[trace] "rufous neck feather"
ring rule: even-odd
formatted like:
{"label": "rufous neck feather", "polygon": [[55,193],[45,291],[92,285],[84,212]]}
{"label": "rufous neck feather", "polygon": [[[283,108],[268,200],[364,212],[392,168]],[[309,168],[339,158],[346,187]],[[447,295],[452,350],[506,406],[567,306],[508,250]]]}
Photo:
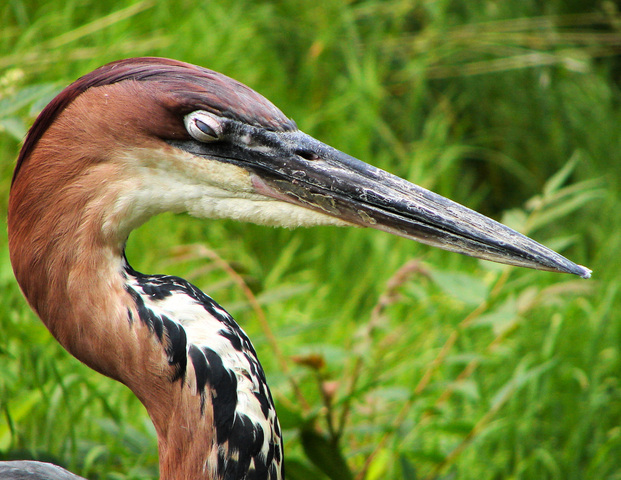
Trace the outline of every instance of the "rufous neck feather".
{"label": "rufous neck feather", "polygon": [[[179,382],[172,383],[166,373],[168,363],[165,350],[146,325],[128,320],[139,317],[124,284],[124,245],[131,226],[113,217],[125,214],[118,204],[123,192],[134,187],[119,160],[119,151],[131,141],[140,141],[141,135],[111,136],[105,125],[107,118],[98,117],[91,123],[84,121],[86,109],[97,110],[92,103],[102,96],[88,97],[86,92],[57,117],[22,163],[11,189],[8,217],[9,249],[16,278],[29,303],[60,343],[72,354],[92,368],[129,386],[146,407],[155,425],[159,438],[161,479],[211,479],[206,467],[205,447],[213,442],[213,420],[209,409],[201,409],[200,398]],[[131,107],[130,99],[118,97],[114,100]],[[141,218],[132,223],[146,220],[151,212],[144,212]],[[192,428],[176,428],[176,422]],[[140,102],[134,91],[132,101]]]}

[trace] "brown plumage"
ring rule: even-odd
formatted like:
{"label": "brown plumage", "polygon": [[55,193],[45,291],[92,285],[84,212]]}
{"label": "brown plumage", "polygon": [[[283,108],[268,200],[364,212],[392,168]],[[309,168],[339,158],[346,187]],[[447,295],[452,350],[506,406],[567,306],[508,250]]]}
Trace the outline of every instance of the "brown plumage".
{"label": "brown plumage", "polygon": [[[128,321],[128,309],[134,318],[140,318],[134,303],[126,291],[123,277],[124,247],[130,230],[136,226],[122,224],[128,212],[111,210],[124,191],[136,188],[132,167],[127,158],[147,151],[160,150],[174,158],[173,148],[161,139],[190,138],[179,118],[197,106],[224,116],[231,115],[235,100],[248,107],[234,113],[245,122],[276,130],[292,129],[294,125],[269,102],[248,88],[216,72],[171,60],[148,58],[124,61],[102,67],[69,86],[46,107],[33,126],[26,140],[15,169],[8,210],[9,245],[14,273],[26,298],[51,332],[66,349],[90,367],[127,385],[146,407],[158,433],[161,480],[215,478],[213,470],[205,467],[205,458],[211,458],[210,465],[217,464],[213,413],[208,405],[201,410],[201,399],[190,383],[171,382],[176,369],[168,364],[165,350],[146,324]],[[191,361],[188,365],[188,379],[195,375]]]}
{"label": "brown plumage", "polygon": [[[30,130],[17,161],[13,181],[18,174],[24,161],[31,153],[37,142],[62,111],[83,93],[90,89],[126,81],[148,82],[148,89],[158,88],[161,92],[154,92],[151,98],[176,115],[183,115],[197,109],[203,109],[227,117],[235,118],[244,122],[276,131],[296,130],[296,125],[268,100],[243,84],[220,73],[198,66],[174,60],[154,57],[145,57],[121,60],[101,67],[77,80],[66,88],[45,107]],[[179,131],[169,131],[168,127],[178,124],[168,125],[156,121],[156,131],[164,138],[175,138]],[[149,120],[140,109],[149,103],[137,106],[137,114],[144,120]],[[166,93],[163,97],[159,93]],[[185,130],[182,135],[187,136]]]}

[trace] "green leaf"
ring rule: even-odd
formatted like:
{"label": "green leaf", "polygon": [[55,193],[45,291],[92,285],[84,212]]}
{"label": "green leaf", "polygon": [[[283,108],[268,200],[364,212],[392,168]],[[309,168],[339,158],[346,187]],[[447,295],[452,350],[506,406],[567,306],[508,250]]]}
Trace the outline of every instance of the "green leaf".
{"label": "green leaf", "polygon": [[488,287],[480,278],[460,272],[432,270],[431,274],[434,281],[446,294],[455,298],[469,305],[477,305],[486,300],[488,293]]}
{"label": "green leaf", "polygon": [[406,456],[401,455],[399,458],[399,462],[401,467],[401,476],[402,480],[417,480],[417,474],[415,468]]}
{"label": "green leaf", "polygon": [[522,366],[518,366],[514,375],[510,380],[501,387],[493,397],[490,403],[492,409],[497,409],[507,402],[514,393],[529,382],[539,377],[553,367],[557,362],[550,360],[528,370],[524,370]]}
{"label": "green leaf", "polygon": [[557,205],[553,206],[548,206],[538,213],[535,218],[531,221],[530,228],[531,232],[543,226],[548,225],[578,210],[591,201],[602,197],[604,193],[602,190],[596,189],[598,190],[586,190],[576,193],[573,198],[569,198]]}
{"label": "green leaf", "polygon": [[543,189],[543,193],[546,197],[560,189],[560,188],[571,174],[575,168],[581,156],[579,152],[575,152],[565,165],[546,182]]}
{"label": "green leaf", "polygon": [[445,422],[447,423],[435,424],[438,431],[446,432],[447,433],[461,435],[465,436],[471,432],[475,425],[473,422],[465,420],[454,420],[456,421]]}
{"label": "green leaf", "polygon": [[299,460],[286,458],[285,462],[286,480],[325,480],[328,478],[317,469]]}
{"label": "green leaf", "polygon": [[470,327],[488,326],[492,328],[495,335],[499,335],[514,325],[516,320],[518,317],[518,307],[516,299],[511,295],[507,300],[490,312],[480,316],[471,323]]}
{"label": "green leaf", "polygon": [[393,457],[391,453],[385,447],[376,453],[371,462],[368,468],[366,475],[365,480],[379,480],[385,478],[389,470],[390,465]]}
{"label": "green leaf", "polygon": [[283,430],[291,430],[300,428],[303,424],[304,421],[300,412],[291,408],[287,402],[280,402],[276,399],[275,406],[278,413],[278,417],[280,425]]}
{"label": "green leaf", "polygon": [[458,380],[451,385],[454,392],[461,395],[465,399],[472,402],[478,402],[481,396],[479,386],[475,381],[471,380]]}
{"label": "green leaf", "polygon": [[414,450],[410,452],[411,456],[426,462],[439,463],[443,462],[446,458],[446,454],[438,450],[425,450],[419,449],[421,450]]}
{"label": "green leaf", "polygon": [[49,100],[53,94],[57,93],[58,87],[54,84],[49,83],[45,84],[39,84],[26,87],[18,91],[14,95],[0,100],[0,112],[3,117],[8,117],[27,105],[34,103],[43,98]]}
{"label": "green leaf", "polygon": [[307,427],[301,431],[301,442],[305,453],[311,462],[327,475],[331,480],[352,480],[353,476],[342,454],[338,444],[328,439],[311,428]]}
{"label": "green leaf", "polygon": [[0,422],[0,449],[7,449],[11,444],[12,438],[14,434],[12,424],[18,424],[30,414],[34,408],[41,400],[41,390],[28,390],[8,401],[3,412],[7,422]]}
{"label": "green leaf", "polygon": [[9,117],[7,118],[0,119],[0,132],[6,132],[16,140],[21,141],[24,137],[27,131],[25,124],[20,118],[14,117]]}

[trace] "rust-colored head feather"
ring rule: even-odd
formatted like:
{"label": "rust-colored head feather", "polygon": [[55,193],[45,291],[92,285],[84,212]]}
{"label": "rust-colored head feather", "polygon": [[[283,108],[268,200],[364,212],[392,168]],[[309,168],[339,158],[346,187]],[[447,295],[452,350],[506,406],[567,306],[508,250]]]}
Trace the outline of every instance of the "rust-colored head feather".
{"label": "rust-colored head feather", "polygon": [[143,57],[116,61],[103,66],[80,78],[67,87],[46,106],[31,128],[18,158],[13,177],[13,183],[19,172],[22,164],[32,151],[49,126],[67,106],[88,89],[130,80],[141,82],[157,82],[176,100],[168,106],[181,116],[197,109],[201,109],[271,130],[278,131],[296,130],[296,124],[288,118],[268,100],[243,84],[220,73],[198,66],[170,59],[154,57]]}

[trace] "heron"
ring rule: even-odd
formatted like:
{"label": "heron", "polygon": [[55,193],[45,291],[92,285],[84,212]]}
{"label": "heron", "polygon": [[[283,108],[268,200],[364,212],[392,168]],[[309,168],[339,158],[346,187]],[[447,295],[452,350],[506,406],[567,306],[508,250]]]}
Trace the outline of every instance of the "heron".
{"label": "heron", "polygon": [[[320,225],[369,227],[454,252],[506,264],[590,277],[590,270],[503,225],[450,200],[343,153],[300,131],[295,123],[259,93],[218,72],[172,59],[146,57],[120,60],[103,66],[71,83],[44,108],[29,131],[16,162],[9,198],[8,225],[10,257],[15,277],[30,306],[61,345],[85,365],[128,386],[145,407],[157,433],[161,480],[274,480],[284,478],[283,438],[266,377],[248,336],[221,306],[189,282],[175,276],[143,274],[131,268],[124,251],[130,232],[155,215],[169,210],[209,219],[228,218],[272,226],[294,227]],[[0,471],[15,478],[51,478],[50,466],[34,462],[2,463]],[[64,478],[82,478],[53,470]]]}

